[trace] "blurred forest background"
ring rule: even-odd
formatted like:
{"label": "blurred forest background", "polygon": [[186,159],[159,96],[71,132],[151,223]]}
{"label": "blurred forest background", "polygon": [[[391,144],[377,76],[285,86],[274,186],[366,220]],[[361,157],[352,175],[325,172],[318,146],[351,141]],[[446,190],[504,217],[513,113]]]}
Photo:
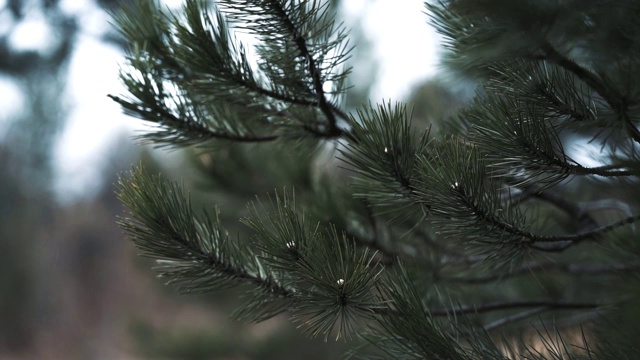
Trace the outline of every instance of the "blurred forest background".
{"label": "blurred forest background", "polygon": [[[123,135],[97,163],[90,166],[100,177],[86,189],[72,189],[75,194],[71,199],[55,184],[74,180],[59,177],[54,154],[72,109],[76,106],[69,98],[69,75],[72,57],[82,38],[88,36],[123,53],[126,46],[109,27],[107,11],[117,11],[115,0],[87,0],[85,8],[93,11],[70,11],[79,1],[47,0],[0,0],[0,82],[3,99],[0,103],[0,161],[4,167],[0,174],[0,359],[286,359],[306,351],[308,359],[334,359],[345,350],[342,343],[328,344],[303,338],[285,319],[277,318],[258,325],[246,325],[229,319],[226,304],[235,300],[233,294],[214,294],[203,296],[179,296],[155,278],[149,261],[136,256],[136,251],[116,225],[116,216],[122,213],[121,205],[115,198],[113,185],[119,173],[142,161],[149,169],[182,178],[189,187],[201,189],[203,193],[192,196],[206,205],[218,204],[230,218],[227,222],[232,225],[246,212],[245,205],[257,194],[263,194],[284,186],[293,178],[299,184],[309,183],[308,172],[298,172],[300,162],[322,167],[322,162],[278,148],[257,152],[246,146],[235,146],[222,149],[214,156],[196,151],[166,153],[135,145],[130,134]],[[348,110],[368,101],[380,64],[372,50],[373,39],[364,30],[365,17],[352,14],[344,20],[352,29],[352,44],[358,44],[352,55],[354,87],[343,106]],[[434,79],[405,90],[406,99],[415,105],[414,118],[425,122],[446,117],[465,96],[466,87],[462,86],[455,93]],[[49,35],[45,44],[31,46],[20,42],[37,35],[28,32],[43,25]],[[407,34],[415,47],[424,46],[426,34]],[[291,173],[282,173],[271,166],[276,158],[281,164],[291,164]],[[87,138],[97,140],[105,134],[100,130],[84,133]],[[376,1],[363,0],[364,7]],[[341,9],[339,0],[332,5]]]}

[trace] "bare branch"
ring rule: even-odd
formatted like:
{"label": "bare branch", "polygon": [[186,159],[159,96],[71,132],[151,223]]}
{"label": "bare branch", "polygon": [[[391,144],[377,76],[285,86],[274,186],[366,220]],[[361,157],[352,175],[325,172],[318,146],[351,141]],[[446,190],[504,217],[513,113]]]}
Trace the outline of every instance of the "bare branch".
{"label": "bare branch", "polygon": [[456,283],[474,284],[478,285],[490,283],[495,281],[504,280],[537,272],[560,272],[575,275],[603,275],[612,273],[636,270],[640,269],[640,263],[624,264],[607,264],[603,263],[585,264],[564,264],[547,263],[543,264],[528,264],[507,274],[494,274],[489,276],[479,277],[459,277],[449,278],[446,280]]}
{"label": "bare branch", "polygon": [[569,310],[592,309],[599,307],[601,305],[594,303],[579,303],[543,300],[541,301],[525,301],[503,302],[499,302],[479,305],[465,306],[449,309],[441,309],[430,311],[431,315],[436,317],[445,316],[471,314],[477,314],[521,308],[533,308],[546,307],[547,309],[562,310],[560,309]]}
{"label": "bare branch", "polygon": [[539,307],[537,308],[530,309],[521,312],[498,319],[490,323],[483,326],[486,331],[489,331],[501,327],[510,323],[516,322],[527,318],[545,311],[549,309],[548,307]]}

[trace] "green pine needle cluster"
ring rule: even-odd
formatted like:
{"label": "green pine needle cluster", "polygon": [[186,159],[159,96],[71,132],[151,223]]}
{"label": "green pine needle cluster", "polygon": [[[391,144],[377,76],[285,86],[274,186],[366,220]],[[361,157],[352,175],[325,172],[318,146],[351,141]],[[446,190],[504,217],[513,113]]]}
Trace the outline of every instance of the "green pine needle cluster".
{"label": "green pine needle cluster", "polygon": [[[611,330],[611,319],[626,319],[615,326],[637,333],[639,253],[637,242],[640,201],[637,191],[639,166],[640,54],[640,7],[635,1],[569,1],[445,0],[425,3],[426,12],[442,37],[447,51],[445,63],[456,75],[476,83],[476,96],[442,126],[437,131],[416,122],[405,104],[364,105],[350,112],[341,108],[349,69],[348,33],[329,2],[313,0],[204,1],[187,0],[180,11],[169,11],[154,0],[134,0],[114,15],[115,25],[131,46],[120,76],[128,93],[112,97],[127,113],[153,125],[140,139],[162,147],[199,149],[201,156],[244,151],[237,169],[250,165],[247,155],[259,151],[260,169],[282,168],[280,180],[286,179],[288,161],[277,161],[283,151],[304,152],[310,162],[330,165],[296,167],[297,190],[273,191],[269,202],[254,201],[240,220],[249,236],[229,237],[218,209],[196,211],[183,186],[138,167],[119,179],[119,197],[130,211],[119,222],[143,255],[157,260],[159,276],[183,292],[209,292],[236,286],[246,290],[245,301],[233,314],[240,319],[259,322],[284,313],[307,335],[347,340],[355,349],[348,356],[387,359],[634,359],[635,345]],[[208,172],[220,186],[244,190],[230,172],[218,167]],[[598,146],[600,165],[588,165],[579,147]],[[581,336],[567,338],[577,328]]]}

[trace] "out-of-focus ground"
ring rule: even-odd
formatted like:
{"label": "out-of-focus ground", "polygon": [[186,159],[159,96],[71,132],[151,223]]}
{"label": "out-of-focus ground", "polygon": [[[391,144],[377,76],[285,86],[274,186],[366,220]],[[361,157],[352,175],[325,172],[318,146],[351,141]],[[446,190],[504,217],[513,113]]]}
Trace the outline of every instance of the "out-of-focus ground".
{"label": "out-of-focus ground", "polygon": [[[214,306],[196,297],[178,297],[165,290],[149,273],[150,262],[139,259],[129,242],[124,240],[115,220],[116,215],[121,213],[119,204],[108,191],[100,197],[57,210],[45,226],[38,230],[35,240],[33,293],[28,300],[34,302],[25,318],[27,332],[18,343],[6,344],[0,350],[0,359],[144,359],[152,358],[191,359],[218,358],[217,355],[234,353],[233,346],[239,346],[240,354],[259,343],[289,323],[280,318],[245,328],[229,319],[224,307]],[[12,325],[3,322],[4,329]],[[222,345],[216,348],[216,340]]]}

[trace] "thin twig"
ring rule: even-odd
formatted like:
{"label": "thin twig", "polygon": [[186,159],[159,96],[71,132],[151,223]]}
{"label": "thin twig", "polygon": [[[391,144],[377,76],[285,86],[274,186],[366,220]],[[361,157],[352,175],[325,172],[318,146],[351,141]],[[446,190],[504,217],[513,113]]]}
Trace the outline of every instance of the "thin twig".
{"label": "thin twig", "polygon": [[522,320],[545,311],[549,309],[548,307],[539,307],[537,308],[529,309],[516,314],[510,315],[496,320],[483,326],[486,331],[489,331],[502,326],[518,321]]}
{"label": "thin twig", "polygon": [[[278,100],[290,103],[291,104],[306,106],[319,106],[319,103],[315,100],[310,100],[302,98],[294,97],[289,96],[275,91],[264,88],[260,86],[256,86],[247,82],[241,78],[237,78],[236,81],[241,85],[262,95]],[[338,117],[346,121],[350,120],[349,119],[349,115],[339,108],[332,104],[329,105],[330,110]]]}
{"label": "thin twig", "polygon": [[598,227],[598,225],[594,218],[588,213],[590,212],[584,210],[583,207],[563,196],[557,194],[548,189],[544,191],[538,191],[531,187],[525,187],[521,196],[521,199],[534,198],[551,204],[563,211],[577,222],[578,226],[578,231],[582,232],[594,229]]}
{"label": "thin twig", "polygon": [[585,167],[581,165],[569,165],[575,175],[594,175],[604,177],[624,177],[637,175],[632,171],[620,169],[610,169],[607,167]]}
{"label": "thin twig", "polygon": [[[211,139],[216,139],[227,140],[242,143],[248,143],[267,142],[274,141],[280,137],[277,135],[270,135],[260,136],[242,135],[226,133],[221,133],[213,131],[209,128],[203,125],[193,121],[182,120],[169,111],[160,107],[155,107],[153,110],[165,120],[175,125],[175,130],[180,130],[180,128],[197,133],[199,137],[198,140],[205,141]],[[107,96],[119,104],[124,108],[134,112],[136,112],[137,105],[132,104],[117,96],[111,95]],[[158,123],[158,121],[151,120],[146,118],[142,120]]]}
{"label": "thin twig", "polygon": [[[489,212],[476,204],[476,199],[468,195],[462,187],[456,187],[455,190],[459,194],[460,198],[471,211],[476,216],[490,225],[492,229],[500,230],[512,235],[521,237],[523,242],[528,244],[535,249],[545,251],[558,251],[578,242],[609,232],[619,227],[627,225],[640,220],[640,214],[628,217],[617,222],[591,230],[569,235],[539,235],[520,228],[501,219],[494,214]],[[546,245],[549,243],[561,243],[559,244]]]}
{"label": "thin twig", "polygon": [[[594,309],[602,306],[596,303],[585,303],[549,300],[533,300],[529,301],[498,302],[478,305],[469,305],[450,308],[429,310],[429,314],[433,317],[446,317],[459,315],[488,313],[492,312],[523,308],[535,308],[544,307],[550,310],[573,310]],[[397,310],[387,307],[374,310],[376,314],[395,316]]]}
{"label": "thin twig", "polygon": [[564,250],[570,246],[580,242],[614,230],[620,227],[628,225],[640,220],[640,215],[633,215],[614,223],[591,230],[573,235],[559,236],[551,236],[539,237],[539,239],[534,241],[534,242],[539,244],[534,244],[533,247],[538,250],[555,252]]}
{"label": "thin twig", "polygon": [[374,215],[371,210],[370,206],[366,205],[367,218],[373,230],[374,234],[372,239],[365,239],[352,233],[347,230],[347,236],[351,237],[358,244],[369,248],[375,250],[381,254],[382,258],[379,263],[386,266],[391,266],[400,258],[411,258],[415,257],[415,252],[410,252],[406,249],[402,250],[402,251],[389,248],[381,243],[377,234],[377,222]]}
{"label": "thin twig", "polygon": [[602,263],[588,264],[561,264],[547,263],[545,264],[531,264],[525,265],[518,269],[507,274],[497,274],[481,277],[457,277],[445,279],[449,282],[471,284],[481,284],[492,283],[496,281],[508,279],[523,275],[530,274],[536,272],[561,272],[574,275],[600,275],[618,272],[640,269],[640,263],[626,264],[606,264]]}
{"label": "thin twig", "polygon": [[432,310],[430,314],[437,317],[444,316],[471,314],[476,314],[520,308],[545,307],[549,309],[564,309],[568,310],[589,309],[593,309],[599,307],[599,304],[591,303],[578,303],[558,301],[540,300],[542,301],[526,301],[504,302],[499,302],[479,305],[463,306],[457,308]]}
{"label": "thin twig", "polygon": [[456,255],[448,256],[448,255],[442,257],[441,261],[441,265],[456,265],[463,264],[467,266],[472,266],[475,264],[483,262],[488,259],[488,255],[474,255],[468,256]]}
{"label": "thin twig", "polygon": [[396,259],[409,255],[407,254],[401,254],[395,251],[390,249],[383,245],[376,239],[371,240],[367,240],[350,232],[347,232],[346,235],[354,240],[356,244],[367,247],[376,251],[382,255],[382,259],[379,263],[383,265],[388,266],[393,265]]}

